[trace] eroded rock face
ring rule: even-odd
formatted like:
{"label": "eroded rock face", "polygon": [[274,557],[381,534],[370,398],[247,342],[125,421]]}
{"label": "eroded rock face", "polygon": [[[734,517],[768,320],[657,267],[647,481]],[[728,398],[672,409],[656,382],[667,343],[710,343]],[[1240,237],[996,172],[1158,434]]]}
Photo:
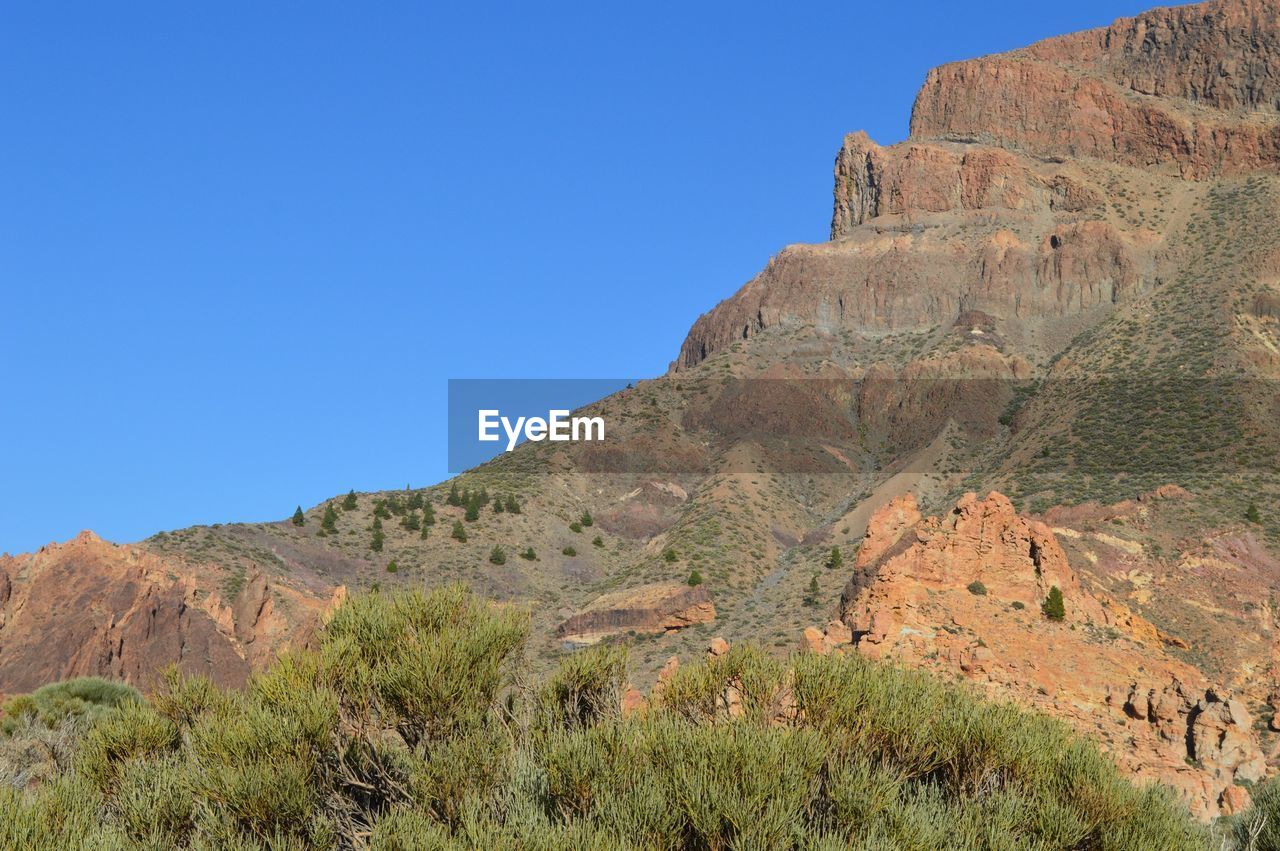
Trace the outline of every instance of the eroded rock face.
{"label": "eroded rock face", "polygon": [[[1137,777],[1159,779],[1175,787],[1203,818],[1240,804],[1234,785],[1262,778],[1266,767],[1245,703],[1210,683],[1201,672],[1167,653],[1167,639],[1153,625],[1106,594],[1081,581],[1049,526],[1017,514],[1008,498],[994,492],[982,500],[971,492],[941,517],[922,517],[911,494],[889,502],[874,514],[839,606],[839,619],[822,630],[806,630],[803,646],[818,653],[855,652],[963,677],[1001,699],[1012,699],[1062,718],[1110,751],[1121,767]],[[1042,614],[1041,605],[1055,585],[1063,592],[1066,616],[1058,623]]]}
{"label": "eroded rock face", "polygon": [[591,602],[583,611],[565,620],[557,630],[557,636],[577,643],[590,643],[610,635],[625,632],[663,632],[681,629],[696,624],[714,621],[716,614],[709,592],[703,586],[691,587],[677,583],[658,583],[604,595]]}
{"label": "eroded rock face", "polygon": [[[168,562],[140,548],[110,544],[87,531],[65,544],[50,544],[34,554],[0,558],[0,651],[0,695],[26,692],[50,682],[78,676],[96,675],[126,682],[146,690],[170,663],[186,673],[206,675],[221,685],[242,685],[250,672],[268,662],[295,629],[305,629],[325,613],[325,600],[285,587],[273,587],[260,575],[248,577],[241,595],[230,608],[187,567]],[[276,597],[284,601],[284,616],[272,611]]]}
{"label": "eroded rock face", "polygon": [[1053,39],[1010,53],[949,64],[931,71],[916,99],[908,141],[882,148],[861,131],[846,136],[835,160],[831,245],[789,246],[741,290],[694,323],[673,369],[689,368],[719,350],[772,328],[814,327],[824,331],[922,329],[951,322],[962,312],[976,309],[1009,319],[1064,318],[1128,300],[1148,289],[1165,236],[1159,222],[1139,223],[1108,208],[1138,169],[1143,183],[1167,182],[1143,203],[1151,207],[1185,181],[1247,173],[1280,165],[1280,5],[1273,0],[1222,0],[1206,4],[1154,10],[1105,28]]}
{"label": "eroded rock face", "polygon": [[930,72],[914,106],[911,128],[912,138],[973,138],[1045,156],[1088,157],[1139,166],[1167,164],[1186,177],[1239,173],[1275,163],[1280,155],[1280,124],[1275,120],[1280,98],[1280,10],[1274,0],[1224,0],[1192,6],[1156,9],[1105,28],[1047,40],[1021,51],[943,66]]}

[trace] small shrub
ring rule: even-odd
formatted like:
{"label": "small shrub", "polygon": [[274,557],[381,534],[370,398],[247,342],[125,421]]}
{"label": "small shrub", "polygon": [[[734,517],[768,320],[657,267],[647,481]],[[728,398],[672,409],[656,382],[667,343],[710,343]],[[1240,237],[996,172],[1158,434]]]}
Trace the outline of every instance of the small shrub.
{"label": "small shrub", "polygon": [[663,552],[662,556],[665,562],[669,563],[673,563],[678,560],[678,556],[676,552],[673,548],[668,548]]}
{"label": "small shrub", "polygon": [[491,551],[489,558],[490,563],[497,565],[504,565],[508,559],[503,548],[496,544]]}
{"label": "small shrub", "polygon": [[687,580],[687,584],[692,587],[694,587],[703,584],[704,580],[702,575],[695,567],[690,573]]}
{"label": "small shrub", "polygon": [[843,565],[843,557],[839,547],[833,546],[826,562],[826,568],[833,570],[839,570]]}
{"label": "small shrub", "polygon": [[597,547],[603,547],[604,543],[603,538],[598,535],[592,540],[592,544]]}
{"label": "small shrub", "polygon": [[520,553],[520,557],[528,561],[538,560],[533,547],[530,546]]}
{"label": "small shrub", "polygon": [[589,527],[593,525],[594,521],[592,516],[589,510],[584,510],[580,516],[579,523],[584,527]]}
{"label": "small shrub", "polygon": [[1255,524],[1261,524],[1261,515],[1256,503],[1251,502],[1246,510],[1245,517],[1248,522]]}
{"label": "small shrub", "polygon": [[451,537],[460,542],[466,542],[468,539],[467,533],[461,521],[455,520],[452,528]]}
{"label": "small shrub", "polygon": [[571,545],[563,547],[562,554],[566,556],[572,557],[577,555],[576,549]]}
{"label": "small shrub", "polygon": [[1065,618],[1065,607],[1063,594],[1057,585],[1051,587],[1047,597],[1042,604],[1042,611],[1046,618],[1053,621],[1063,621]]}
{"label": "small shrub", "polygon": [[967,590],[972,594],[976,596],[986,596],[988,592],[986,587],[980,580],[975,580],[967,585]]}
{"label": "small shrub", "polygon": [[394,574],[398,572],[398,564],[393,560],[388,562],[386,566],[386,572]]}
{"label": "small shrub", "polygon": [[572,532],[577,533],[581,533],[583,530],[581,523],[577,521],[569,523],[569,528]]}

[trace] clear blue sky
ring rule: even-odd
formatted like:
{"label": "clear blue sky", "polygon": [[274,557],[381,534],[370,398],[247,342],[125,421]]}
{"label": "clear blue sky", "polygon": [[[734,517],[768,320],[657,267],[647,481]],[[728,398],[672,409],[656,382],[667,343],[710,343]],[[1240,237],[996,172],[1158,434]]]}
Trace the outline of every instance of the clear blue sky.
{"label": "clear blue sky", "polygon": [[445,476],[445,381],[451,377],[651,376],[664,371],[693,319],[749,279],[783,244],[825,239],[829,222],[831,166],[843,132],[863,128],[885,144],[904,137],[913,95],[930,65],[1016,46],[1139,11],[1144,3],[765,3],[228,3],[8,3],[0,14],[0,399],[0,551],[25,551],[88,528],[119,542],[194,523],[275,519],[340,491],[429,484]]}

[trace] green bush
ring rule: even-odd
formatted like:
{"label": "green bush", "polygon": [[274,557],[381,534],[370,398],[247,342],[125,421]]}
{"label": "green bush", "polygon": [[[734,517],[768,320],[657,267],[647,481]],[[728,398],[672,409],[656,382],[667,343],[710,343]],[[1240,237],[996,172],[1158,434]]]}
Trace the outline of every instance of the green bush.
{"label": "green bush", "polygon": [[562,554],[566,556],[572,557],[577,555],[576,549],[571,545],[563,547]]}
{"label": "green bush", "polygon": [[451,535],[452,538],[460,542],[465,542],[469,539],[467,533],[461,521],[455,520],[452,528]]}
{"label": "green bush", "polygon": [[1053,621],[1063,621],[1065,618],[1065,608],[1063,594],[1057,585],[1052,586],[1046,598],[1042,604],[1042,611],[1046,618]]}
{"label": "green bush", "polygon": [[123,704],[140,702],[142,698],[137,690],[124,684],[95,677],[83,677],[42,686],[31,694],[13,697],[0,706],[0,735],[10,735],[28,718],[48,728],[53,728],[70,719],[92,723]]}
{"label": "green bush", "polygon": [[695,568],[690,571],[687,581],[687,584],[693,588],[704,583],[704,579],[701,573]]}
{"label": "green bush", "polygon": [[497,565],[505,565],[507,558],[505,551],[501,546],[495,545],[489,556],[490,563]]}
{"label": "green bush", "polygon": [[305,517],[299,505],[291,517],[291,523],[295,526],[301,527],[301,526],[305,525]]}
{"label": "green bush", "polygon": [[980,580],[975,580],[967,585],[967,590],[972,594],[976,596],[985,596],[988,592],[986,586]]}
{"label": "green bush", "polygon": [[[69,767],[34,789],[0,785],[0,848],[123,848],[510,849],[953,849],[1004,848],[1191,851],[1208,847],[1209,837],[1166,789],[1132,787],[1100,752],[1054,720],[983,700],[963,688],[851,655],[798,655],[788,665],[749,645],[736,645],[725,655],[678,668],[644,710],[625,716],[622,707],[629,680],[625,648],[606,644],[571,654],[540,686],[521,686],[517,676],[530,616],[514,607],[487,604],[458,587],[354,596],[334,613],[314,649],[287,654],[240,690],[218,690],[205,680],[168,673],[149,704],[126,699],[91,727]],[[1264,786],[1254,806],[1274,824],[1275,795]]]}

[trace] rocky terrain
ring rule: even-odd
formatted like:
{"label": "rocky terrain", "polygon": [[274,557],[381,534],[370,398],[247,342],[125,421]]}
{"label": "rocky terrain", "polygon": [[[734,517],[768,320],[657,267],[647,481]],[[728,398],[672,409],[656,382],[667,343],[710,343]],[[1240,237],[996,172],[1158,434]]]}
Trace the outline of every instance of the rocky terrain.
{"label": "rocky terrain", "polygon": [[[915,103],[909,139],[889,147],[852,132],[836,153],[830,242],[784,247],[758,275],[695,322],[668,373],[590,405],[610,426],[602,445],[532,444],[431,488],[335,496],[290,522],[192,527],[119,548],[87,537],[0,562],[0,694],[78,673],[104,673],[144,685],[160,665],[174,663],[233,683],[289,641],[302,641],[339,590],[463,581],[487,596],[531,608],[534,663],[549,666],[581,643],[626,642],[639,690],[650,689],[669,660],[699,656],[710,640],[756,642],[774,651],[858,652],[932,670],[1063,718],[1102,743],[1128,772],[1174,785],[1202,817],[1243,808],[1251,783],[1280,769],[1280,670],[1274,608],[1280,585],[1280,394],[1280,2],[1223,0],[1160,10],[1002,55],[949,64],[930,72]],[[1060,620],[1043,607],[1056,587],[1064,601]]]}

